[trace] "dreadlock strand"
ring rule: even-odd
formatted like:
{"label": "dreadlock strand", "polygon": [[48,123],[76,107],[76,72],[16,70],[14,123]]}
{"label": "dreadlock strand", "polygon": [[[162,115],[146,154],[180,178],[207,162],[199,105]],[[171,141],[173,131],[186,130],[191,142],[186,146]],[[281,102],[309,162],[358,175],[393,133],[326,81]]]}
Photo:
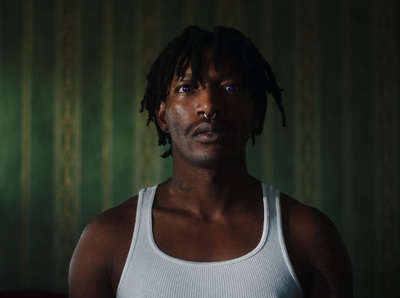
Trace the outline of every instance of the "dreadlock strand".
{"label": "dreadlock strand", "polygon": [[210,39],[208,34],[205,32],[201,31],[198,35],[192,46],[191,64],[192,72],[192,84],[195,88],[199,88],[197,83],[199,81],[203,87],[204,85],[204,80],[201,74],[202,68],[203,55],[205,51],[210,43]]}

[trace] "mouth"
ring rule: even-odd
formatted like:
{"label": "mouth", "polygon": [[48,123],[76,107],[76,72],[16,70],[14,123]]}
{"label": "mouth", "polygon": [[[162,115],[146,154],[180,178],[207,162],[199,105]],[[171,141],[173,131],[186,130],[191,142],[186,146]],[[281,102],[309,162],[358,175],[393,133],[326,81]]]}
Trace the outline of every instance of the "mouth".
{"label": "mouth", "polygon": [[202,123],[194,130],[193,135],[194,138],[199,141],[209,143],[213,143],[223,141],[223,140],[228,138],[229,136],[228,130],[221,126],[222,125],[211,123]]}
{"label": "mouth", "polygon": [[218,125],[205,122],[203,123],[202,123],[196,127],[193,133],[193,136],[196,136],[202,134],[210,134],[217,133],[221,132],[222,128]]}

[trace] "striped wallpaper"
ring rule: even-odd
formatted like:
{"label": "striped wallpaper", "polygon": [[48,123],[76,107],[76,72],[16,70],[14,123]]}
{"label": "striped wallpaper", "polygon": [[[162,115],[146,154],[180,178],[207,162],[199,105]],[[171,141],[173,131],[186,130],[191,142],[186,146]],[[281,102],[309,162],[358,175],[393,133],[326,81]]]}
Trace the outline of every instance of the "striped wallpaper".
{"label": "striped wallpaper", "polygon": [[396,297],[400,277],[399,128],[399,92],[400,4],[394,0],[375,1],[350,0],[326,1],[318,0],[252,1],[236,0],[204,1],[120,0],[0,0],[0,290],[28,288],[66,292],[68,263],[78,238],[86,224],[103,210],[120,203],[138,192],[140,188],[154,184],[168,177],[172,167],[171,160],[163,160],[158,156],[166,149],[158,147],[155,129],[146,127],[146,115],[138,113],[145,86],[145,76],[152,62],[164,45],[187,25],[196,24],[209,29],[218,24],[237,27],[253,40],[272,65],[283,93],[288,125],[282,129],[279,113],[273,102],[269,105],[264,133],[248,151],[249,170],[257,177],[280,188],[301,201],[320,208],[335,222],[344,238],[352,259],[355,277],[355,297]]}

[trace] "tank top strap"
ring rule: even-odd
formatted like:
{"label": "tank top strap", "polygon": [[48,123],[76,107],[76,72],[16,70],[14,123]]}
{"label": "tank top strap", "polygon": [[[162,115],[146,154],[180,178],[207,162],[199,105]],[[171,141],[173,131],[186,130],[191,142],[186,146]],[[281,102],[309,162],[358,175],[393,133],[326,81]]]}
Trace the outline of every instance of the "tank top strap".
{"label": "tank top strap", "polygon": [[138,207],[136,216],[141,218],[135,222],[140,226],[137,234],[141,233],[147,241],[152,242],[148,240],[150,240],[151,234],[152,212],[152,208],[155,196],[155,193],[158,185],[142,189],[139,194]]}
{"label": "tank top strap", "polygon": [[150,211],[152,207],[155,195],[156,190],[158,185],[156,185],[154,186],[142,189],[139,194],[139,200],[142,200],[142,206],[141,210],[143,214],[144,213],[148,214],[148,211]]}
{"label": "tank top strap", "polygon": [[138,196],[136,215],[135,224],[133,233],[131,243],[127,257],[120,279],[117,292],[118,293],[121,285],[125,279],[129,272],[128,273],[129,266],[133,260],[134,251],[138,249],[144,251],[148,251],[150,247],[149,244],[150,239],[148,234],[149,228],[149,223],[151,220],[151,209],[154,198],[155,191],[158,186],[152,186],[154,187],[144,188],[139,191]]}
{"label": "tank top strap", "polygon": [[272,185],[266,184],[263,183],[263,192],[264,198],[267,202],[263,202],[269,207],[267,207],[268,213],[268,222],[270,226],[270,229],[276,227],[278,213],[279,213],[277,209],[280,195],[280,190]]}

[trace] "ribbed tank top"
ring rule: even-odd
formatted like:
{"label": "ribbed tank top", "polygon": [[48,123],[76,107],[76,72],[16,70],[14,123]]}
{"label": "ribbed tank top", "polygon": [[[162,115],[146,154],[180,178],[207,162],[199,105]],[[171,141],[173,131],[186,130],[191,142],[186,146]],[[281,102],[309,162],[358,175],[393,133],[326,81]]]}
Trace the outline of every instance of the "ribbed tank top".
{"label": "ribbed tank top", "polygon": [[152,206],[157,186],[140,190],[138,198],[136,221],[131,244],[117,290],[117,298],[138,297],[189,297],[193,298],[202,297],[286,297],[303,297],[302,290],[291,265],[285,245],[282,230],[280,208],[280,194],[279,190],[270,185],[262,184],[264,212],[263,231],[260,242],[254,250],[240,257],[226,261],[210,262],[195,262],[178,259],[168,255],[158,248],[153,237],[152,224]]}

